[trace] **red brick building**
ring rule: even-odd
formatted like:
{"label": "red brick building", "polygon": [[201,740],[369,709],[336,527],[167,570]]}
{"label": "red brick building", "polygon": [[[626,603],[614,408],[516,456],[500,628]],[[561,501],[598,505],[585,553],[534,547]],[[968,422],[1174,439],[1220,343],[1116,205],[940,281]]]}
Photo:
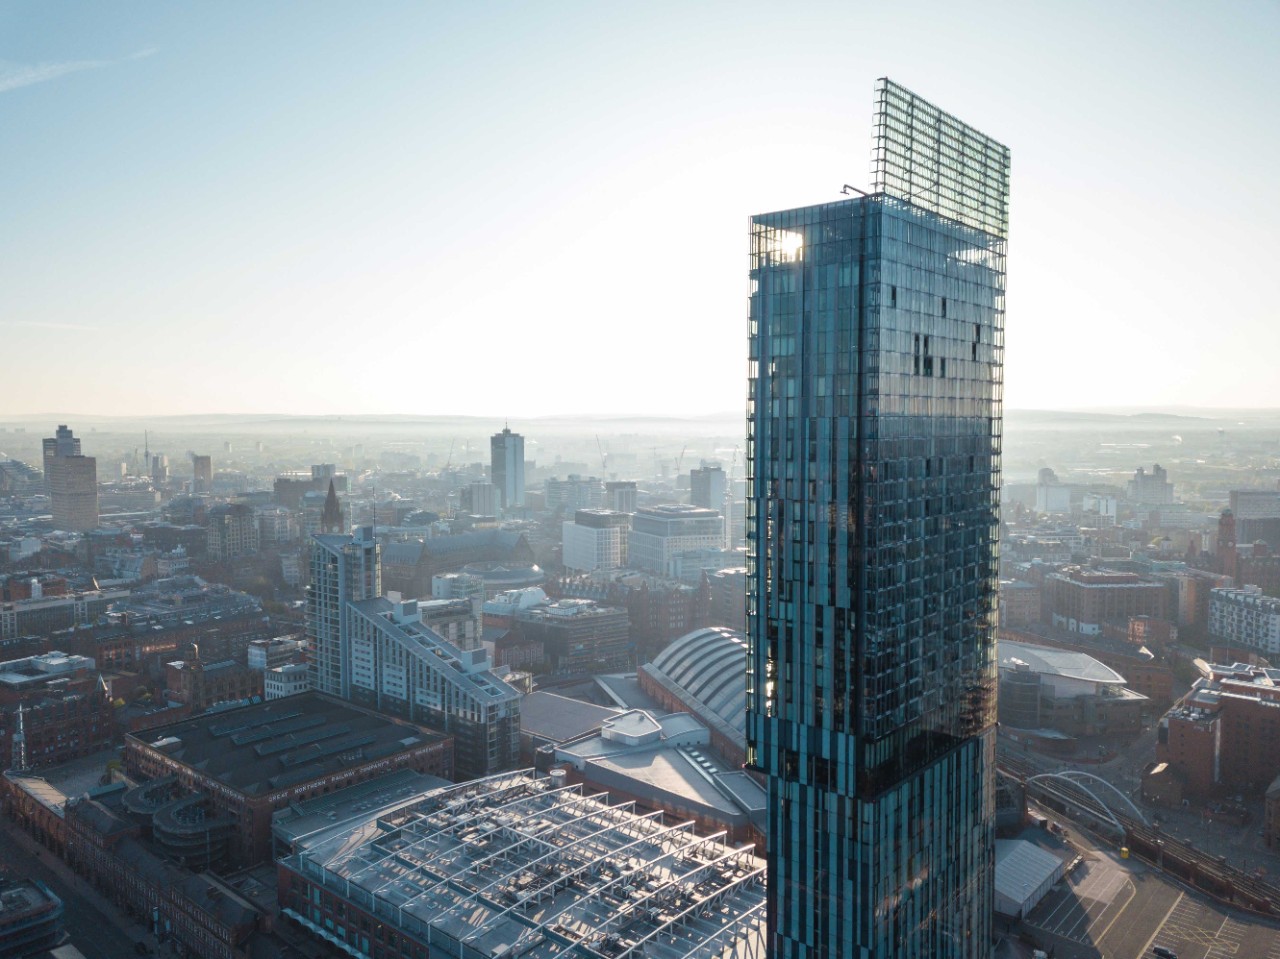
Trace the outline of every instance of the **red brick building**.
{"label": "red brick building", "polygon": [[249,939],[257,929],[269,929],[270,919],[232,888],[207,872],[198,875],[167,862],[139,844],[140,827],[95,799],[72,799],[66,804],[66,859],[75,871],[122,904],[145,916],[158,915],[175,941],[190,955],[220,959],[240,959],[249,955]]}
{"label": "red brick building", "polygon": [[[55,765],[89,754],[110,745],[113,736],[112,705],[106,688],[97,675],[93,660],[55,651],[0,664],[0,766],[31,769]],[[19,709],[25,742],[25,758],[18,755],[16,738],[19,728]]]}
{"label": "red brick building", "polygon": [[1042,604],[1041,588],[1035,584],[1024,580],[1001,580],[999,587],[1000,623],[1006,626],[1013,627],[1041,622]]}
{"label": "red brick building", "polygon": [[1280,689],[1262,668],[1239,664],[1211,667],[1210,678],[1200,680],[1190,694],[1162,720],[1156,756],[1181,775],[1189,794],[1200,796],[1265,791],[1280,768]]}
{"label": "red brick building", "polygon": [[165,692],[168,700],[190,706],[192,712],[201,712],[216,704],[237,701],[263,695],[263,673],[231,660],[208,662],[201,659],[197,648],[193,656],[165,664]]}
{"label": "red brick building", "polygon": [[399,721],[322,694],[311,692],[254,705],[217,711],[125,737],[124,770],[135,780],[157,780],[173,776],[180,794],[202,793],[210,799],[210,821],[229,816],[236,822],[228,857],[237,866],[262,862],[269,856],[272,814],[296,801],[314,798],[401,768],[450,779],[453,771],[453,737]]}
{"label": "red brick building", "polygon": [[1166,585],[1145,579],[1132,573],[1088,569],[1080,567],[1070,567],[1045,577],[1042,620],[1058,628],[1089,635],[1101,634],[1105,623],[1127,624],[1131,618],[1144,616],[1163,620],[1168,618],[1169,597]]}

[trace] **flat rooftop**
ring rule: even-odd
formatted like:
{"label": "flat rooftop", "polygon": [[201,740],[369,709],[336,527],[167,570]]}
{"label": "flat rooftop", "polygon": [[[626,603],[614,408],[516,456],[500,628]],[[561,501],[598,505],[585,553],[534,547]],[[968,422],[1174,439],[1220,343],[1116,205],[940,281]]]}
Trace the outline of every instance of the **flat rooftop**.
{"label": "flat rooftop", "polygon": [[42,912],[50,912],[61,911],[62,901],[41,882],[23,879],[17,880],[0,879],[0,916],[8,922],[13,922],[23,917],[33,917]]}
{"label": "flat rooftop", "polygon": [[548,691],[536,691],[525,696],[522,701],[520,719],[522,733],[554,742],[563,742],[591,732],[599,728],[602,723],[621,714],[621,709],[596,705]]}
{"label": "flat rooftop", "polygon": [[255,795],[304,782],[445,739],[445,734],[429,732],[355,707],[315,692],[307,692],[281,699],[207,714],[127,736],[126,742],[147,745],[241,793]]}
{"label": "flat rooftop", "polygon": [[[376,898],[378,913],[397,917],[400,931],[449,954],[456,944],[465,944],[469,955],[544,958],[566,955],[613,957],[627,953],[661,958],[711,959],[747,947],[764,954],[765,864],[749,847],[732,848],[718,837],[698,836],[690,823],[665,823],[660,814],[635,815],[630,804],[610,805],[607,794],[591,795],[528,770],[486,778],[441,790],[332,836],[302,842],[297,853],[282,860],[286,867],[362,903]],[[310,928],[307,916],[295,916]]]}

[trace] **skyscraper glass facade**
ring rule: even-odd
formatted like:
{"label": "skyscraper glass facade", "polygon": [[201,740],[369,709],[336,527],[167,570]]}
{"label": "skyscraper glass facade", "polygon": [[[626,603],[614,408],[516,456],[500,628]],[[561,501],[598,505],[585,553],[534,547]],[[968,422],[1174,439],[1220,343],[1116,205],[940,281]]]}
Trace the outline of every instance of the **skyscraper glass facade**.
{"label": "skyscraper glass facade", "polygon": [[985,957],[990,951],[993,880],[995,629],[1008,151],[894,84],[880,82],[874,167],[878,192],[858,198],[751,218],[748,438],[748,761],[768,775],[770,786],[769,908],[772,951],[780,957]]}

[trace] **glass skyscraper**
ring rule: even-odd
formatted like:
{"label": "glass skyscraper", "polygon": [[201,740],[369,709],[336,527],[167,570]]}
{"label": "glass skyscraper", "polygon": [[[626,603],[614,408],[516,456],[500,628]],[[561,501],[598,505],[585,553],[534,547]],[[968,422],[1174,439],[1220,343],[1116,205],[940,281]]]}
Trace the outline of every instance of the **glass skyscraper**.
{"label": "glass skyscraper", "polygon": [[778,957],[977,959],[990,953],[994,870],[995,632],[1008,149],[889,81],[878,82],[872,192],[849,199],[751,218],[748,438],[748,732],[749,762],[769,779],[769,953]]}

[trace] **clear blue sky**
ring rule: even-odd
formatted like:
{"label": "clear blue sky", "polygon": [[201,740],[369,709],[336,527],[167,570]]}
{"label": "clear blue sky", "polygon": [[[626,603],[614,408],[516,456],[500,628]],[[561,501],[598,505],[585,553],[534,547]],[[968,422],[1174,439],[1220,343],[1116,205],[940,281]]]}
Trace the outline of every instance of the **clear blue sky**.
{"label": "clear blue sky", "polygon": [[842,183],[867,183],[873,81],[887,74],[1013,149],[1005,404],[1048,408],[1132,404],[1277,406],[1280,122],[1280,4],[1275,2],[707,3],[94,3],[0,4],[0,181],[0,413],[375,412],[517,416],[580,412],[687,413],[739,409],[746,391],[746,221],[750,213],[834,199]]}

